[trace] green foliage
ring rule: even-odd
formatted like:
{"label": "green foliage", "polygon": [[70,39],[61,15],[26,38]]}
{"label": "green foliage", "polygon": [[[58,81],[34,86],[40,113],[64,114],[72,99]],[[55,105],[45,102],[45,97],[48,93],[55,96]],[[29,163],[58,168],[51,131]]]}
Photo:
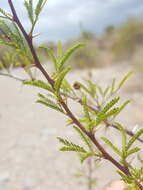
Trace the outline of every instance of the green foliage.
{"label": "green foliage", "polygon": [[2,69],[6,69],[6,70],[10,67],[20,67],[24,68],[25,72],[29,75],[31,79],[33,78],[30,69],[33,63],[33,60],[29,50],[26,44],[25,40],[22,35],[18,27],[14,22],[10,23],[3,20],[0,20],[0,42],[2,51],[4,51],[2,55],[0,57],[0,68]]}
{"label": "green foliage", "polygon": [[39,80],[35,80],[33,81],[24,81],[23,84],[28,85],[30,85],[40,88],[47,90],[51,92],[53,92],[53,89],[49,86],[50,85],[46,83],[43,81]]}
{"label": "green foliage", "polygon": [[118,87],[118,89],[120,89],[128,79],[133,73],[132,71],[129,71],[123,78],[119,84]]}
{"label": "green foliage", "polygon": [[58,106],[57,102],[53,102],[52,100],[45,96],[39,93],[38,95],[40,99],[36,101],[38,102],[37,103],[43,104],[44,105],[55,110],[59,112],[64,113],[64,110],[59,106]]}
{"label": "green foliage", "polygon": [[105,137],[101,137],[102,140],[109,146],[110,146],[111,149],[120,156],[121,156],[121,152],[120,151],[117,147],[113,145],[113,143],[106,138]]}
{"label": "green foliage", "polygon": [[78,128],[74,126],[73,128],[74,128],[77,133],[78,133],[81,139],[91,152],[93,152],[93,148],[91,142],[89,138],[85,136],[85,134]]}
{"label": "green foliage", "polygon": [[29,18],[32,24],[34,23],[34,19],[33,10],[33,0],[25,1],[27,0],[25,0],[24,4],[27,10]]}
{"label": "green foliage", "polygon": [[141,150],[140,149],[139,147],[135,147],[131,149],[129,149],[133,143],[137,140],[142,133],[142,130],[141,130],[132,137],[129,141],[128,143],[127,140],[127,136],[125,128],[120,124],[119,123],[115,123],[115,124],[118,128],[120,132],[122,139],[122,149],[120,150],[108,139],[104,137],[101,138],[112,150],[120,156],[123,163],[125,163],[127,158],[131,155],[136,153]]}
{"label": "green foliage", "polygon": [[60,71],[62,69],[64,64],[73,53],[79,48],[84,46],[84,44],[80,44],[82,43],[78,44],[68,50],[60,59],[58,63],[58,67]]}
{"label": "green foliage", "polygon": [[[143,167],[138,169],[127,159],[132,155],[136,155],[140,149],[137,145],[136,142],[143,133],[143,129],[140,130],[128,140],[127,135],[129,134],[126,129],[120,124],[114,121],[117,115],[124,110],[129,101],[125,101],[121,106],[117,105],[120,99],[117,95],[118,92],[128,79],[132,72],[127,73],[119,83],[117,84],[114,78],[111,84],[104,88],[88,79],[83,82],[85,83],[77,82],[72,86],[68,81],[66,77],[71,68],[68,67],[67,62],[76,50],[83,46],[83,44],[79,43],[71,48],[64,52],[61,43],[59,43],[57,53],[48,47],[42,46],[43,49],[46,50],[53,63],[55,69],[52,74],[47,73],[47,72],[41,64],[33,45],[33,32],[41,12],[47,0],[38,0],[35,7],[32,0],[25,0],[24,4],[31,24],[30,32],[27,34],[23,27],[21,30],[21,25],[13,19],[13,22],[7,13],[0,8],[0,12],[4,17],[10,21],[10,23],[0,19],[0,43],[13,49],[16,53],[6,59],[1,58],[4,68],[6,60],[13,59],[28,73],[32,80],[25,80],[22,84],[30,85],[45,90],[49,93],[47,95],[39,93],[37,102],[57,111],[70,119],[69,125],[74,125],[74,130],[78,133],[81,140],[85,147],[80,146],[68,140],[58,137],[59,142],[64,145],[59,149],[62,151],[73,151],[78,153],[81,163],[92,158],[96,160],[99,159],[106,159],[116,166],[120,171],[117,172],[125,183],[129,184],[128,188],[139,189],[139,185],[136,183],[143,181]],[[99,135],[99,139],[95,136],[99,125],[106,128],[111,127],[117,128],[122,139],[122,147],[115,146],[113,142],[107,138]],[[34,79],[30,67],[33,65],[40,70],[47,80],[47,82],[42,80]],[[71,108],[72,104],[68,105],[71,99],[81,105],[81,109],[79,114],[74,113]],[[104,145],[100,144],[100,139],[113,150],[117,155],[118,161],[107,152]],[[7,70],[8,74],[10,72],[8,68]]]}
{"label": "green foliage", "polygon": [[141,129],[135,134],[134,135],[129,141],[126,147],[126,149],[127,151],[142,134],[143,136],[143,129]]}
{"label": "green foliage", "polygon": [[83,96],[83,101],[82,99],[84,114],[85,119],[86,117],[86,122],[88,130],[91,131],[92,131],[95,121],[91,118],[89,111],[89,106],[88,108],[87,100],[86,96]]}
{"label": "green foliage", "polygon": [[101,122],[110,117],[115,115],[115,113],[116,115],[119,110],[119,108],[114,108],[111,110],[105,114],[104,114],[97,116],[96,121],[96,126],[100,124]]}
{"label": "green foliage", "polygon": [[47,0],[38,0],[35,8],[33,5],[34,3],[33,4],[33,0],[25,0],[24,3],[24,5],[27,11],[29,19],[32,25],[30,32],[30,34],[32,34],[36,24],[38,20],[39,16],[41,12],[44,7],[45,4]]}
{"label": "green foliage", "polygon": [[0,29],[2,33],[2,35],[0,35],[0,43],[6,45],[10,46],[15,49],[21,51],[19,50],[23,50],[25,54],[26,53],[27,53],[25,45],[24,40],[18,28],[17,29],[17,25],[14,23],[10,24],[12,25],[9,24],[5,21],[1,20],[0,23]]}
{"label": "green foliage", "polygon": [[125,109],[124,108],[130,103],[130,100],[125,101],[121,106],[120,106],[118,110],[114,116],[115,117],[120,114],[121,111]]}
{"label": "green foliage", "polygon": [[57,66],[58,62],[57,64],[57,59],[52,50],[52,49],[49,48],[45,46],[40,46],[40,48],[45,49],[43,50],[47,50],[46,51],[53,62],[56,70],[57,72]]}
{"label": "green foliage", "polygon": [[108,102],[106,106],[105,104],[105,106],[102,110],[98,112],[96,120],[96,125],[98,125],[104,120],[111,116],[114,116],[116,113],[116,116],[118,112],[119,114],[119,109],[120,108],[116,107],[112,109],[111,108],[119,101],[119,97],[112,99],[109,103]]}
{"label": "green foliage", "polygon": [[36,16],[39,16],[40,12],[41,12],[47,0],[39,0],[36,6],[35,13]]}
{"label": "green foliage", "polygon": [[131,184],[133,182],[133,178],[129,176],[126,176],[126,175],[119,171],[117,171],[117,172],[121,177],[123,181],[127,184]]}
{"label": "green foliage", "polygon": [[71,69],[72,68],[68,67],[66,68],[58,74],[57,78],[55,82],[54,87],[56,91],[57,94],[59,94],[59,91],[63,81],[66,75]]}
{"label": "green foliage", "polygon": [[86,153],[86,150],[82,147],[73,143],[66,140],[62,138],[60,138],[58,137],[59,142],[63,144],[64,145],[66,145],[59,149],[62,151],[73,151],[77,152]]}
{"label": "green foliage", "polygon": [[98,116],[104,114],[109,110],[118,102],[120,98],[118,96],[117,98],[113,98],[103,109],[104,110],[102,110],[96,115]]}
{"label": "green foliage", "polygon": [[135,153],[141,150],[139,147],[137,147],[130,149],[127,153],[127,157],[130,156],[130,155]]}
{"label": "green foliage", "polygon": [[136,184],[133,184],[124,189],[125,190],[139,190],[139,189]]}
{"label": "green foliage", "polygon": [[[69,48],[62,56],[62,53],[58,53],[58,56],[54,55],[54,52],[52,51],[53,50],[45,46],[40,46],[40,48],[45,49],[47,52],[52,61],[53,61],[55,69],[57,72],[61,72],[64,68],[64,66],[67,61],[76,50],[84,46],[84,44],[80,43],[76,45],[71,48]],[[60,52],[63,52],[62,47],[63,46],[58,46],[58,50],[56,51]]]}
{"label": "green foliage", "polygon": [[5,19],[11,19],[11,15],[1,8],[0,9],[0,18]]}
{"label": "green foliage", "polygon": [[121,124],[117,123],[114,124],[119,128],[119,129],[122,139],[122,153],[123,159],[124,159],[126,152],[127,139],[127,135],[125,129]]}
{"label": "green foliage", "polygon": [[86,159],[88,159],[89,157],[96,156],[96,154],[89,152],[85,153],[84,153],[80,155],[80,160],[82,164]]}
{"label": "green foliage", "polygon": [[92,83],[92,81],[88,80],[85,81],[88,87],[87,91],[93,99],[94,97],[95,99],[96,91],[96,84]]}

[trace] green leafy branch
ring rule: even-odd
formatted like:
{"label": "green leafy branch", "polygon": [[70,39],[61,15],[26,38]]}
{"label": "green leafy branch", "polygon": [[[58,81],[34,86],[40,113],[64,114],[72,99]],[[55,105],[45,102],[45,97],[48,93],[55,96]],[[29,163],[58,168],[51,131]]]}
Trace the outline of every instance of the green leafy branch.
{"label": "green leafy branch", "polygon": [[[40,14],[47,0],[38,0],[35,8],[32,0],[25,0],[25,5],[28,15],[30,21],[32,25],[29,33],[27,33],[19,19],[13,4],[12,0],[8,0],[9,5],[11,9],[12,15],[12,22],[14,29],[11,29],[7,23],[1,20],[2,36],[0,37],[1,43],[13,48],[19,52],[25,52],[20,54],[21,58],[23,56],[27,58],[27,60],[31,62],[31,65],[39,69],[45,78],[47,82],[39,80],[25,81],[24,80],[24,84],[31,85],[42,89],[48,91],[49,94],[45,95],[39,93],[37,102],[49,107],[67,116],[75,126],[74,128],[79,135],[86,148],[85,148],[67,140],[62,138],[57,138],[64,146],[60,149],[63,151],[74,151],[80,153],[81,162],[92,156],[95,157],[108,160],[119,170],[119,174],[126,183],[130,184],[132,183],[137,189],[143,190],[143,186],[141,185],[142,175],[142,169],[137,170],[126,161],[127,157],[139,151],[138,147],[131,148],[131,146],[135,144],[136,140],[142,135],[143,131],[141,130],[135,134],[132,138],[127,141],[126,132],[123,127],[116,124],[116,128],[121,131],[122,141],[122,148],[121,150],[112,143],[109,139],[102,137],[102,139],[121,159],[121,161],[117,161],[104,147],[100,142],[96,136],[96,132],[94,128],[97,130],[97,126],[102,122],[107,124],[108,120],[112,118],[113,119],[122,111],[129,102],[127,101],[120,106],[115,107],[119,100],[119,98],[113,98],[112,96],[120,89],[131,74],[131,72],[126,75],[121,81],[115,89],[115,79],[110,87],[109,85],[104,91],[99,85],[92,84],[89,79],[86,82],[87,86],[79,83],[74,84],[74,89],[72,89],[66,78],[67,75],[70,70],[66,65],[67,61],[74,52],[79,48],[83,46],[83,44],[78,44],[68,50],[63,54],[63,50],[62,52],[60,43],[59,46],[58,55],[56,55],[48,48],[43,47],[48,53],[54,63],[55,71],[51,76],[42,65],[37,54],[33,45],[33,32],[36,24],[38,20]],[[79,91],[82,97],[78,102],[82,105],[83,111],[83,118],[76,116],[71,110],[68,104],[68,97],[74,95],[76,99],[75,91]],[[94,100],[93,106],[96,102],[96,109],[87,105]],[[0,11],[2,15],[6,16],[6,12]],[[111,101],[107,101],[110,97]],[[101,102],[99,101],[101,96]]]}

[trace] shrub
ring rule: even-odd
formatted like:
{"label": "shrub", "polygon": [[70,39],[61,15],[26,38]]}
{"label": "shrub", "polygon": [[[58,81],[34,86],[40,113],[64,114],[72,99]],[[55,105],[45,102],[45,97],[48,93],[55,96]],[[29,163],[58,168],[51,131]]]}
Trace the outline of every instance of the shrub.
{"label": "shrub", "polygon": [[[36,7],[33,6],[33,0],[26,0],[25,5],[31,24],[31,28],[29,33],[26,32],[18,17],[12,0],[8,0],[12,13],[12,15],[7,14],[4,10],[0,9],[3,18],[12,22],[16,32],[10,29],[5,21],[2,21],[1,27],[9,38],[9,39],[2,37],[0,42],[15,49],[19,56],[21,56],[27,60],[27,64],[32,67],[33,66],[40,70],[45,80],[40,80],[32,78],[32,80],[25,80],[22,82],[26,85],[31,85],[45,90],[45,94],[39,93],[37,103],[39,103],[63,114],[63,117],[68,117],[68,123],[79,135],[84,145],[82,146],[71,141],[71,140],[58,137],[59,142],[62,144],[61,151],[73,151],[80,154],[80,160],[82,163],[87,159],[91,157],[101,160],[107,160],[117,168],[117,172],[121,178],[128,186],[125,190],[143,190],[142,181],[143,183],[143,167],[137,168],[131,163],[129,158],[132,155],[136,156],[140,149],[136,144],[136,140],[143,142],[140,138],[143,133],[143,129],[138,130],[135,134],[128,130],[118,122],[115,121],[120,112],[128,105],[129,101],[126,101],[122,104],[119,103],[120,98],[116,95],[128,78],[133,73],[129,71],[118,84],[114,79],[111,85],[104,89],[97,84],[92,83],[90,80],[86,80],[85,83],[76,82],[73,86],[67,81],[66,76],[70,72],[71,68],[65,64],[71,55],[79,48],[83,47],[83,43],[80,43],[67,50],[63,55],[61,47],[59,47],[57,56],[49,47],[40,47],[46,50],[53,62],[55,70],[51,76],[41,64],[33,45],[33,36],[34,28],[38,20],[40,14],[47,0],[38,0]],[[97,136],[98,127],[104,127],[106,128],[111,127],[120,132],[122,148],[118,147],[109,139],[103,136]],[[68,102],[69,98],[75,101],[82,106],[79,116],[72,112]],[[108,152],[104,145],[105,144],[116,154],[115,158],[113,154]],[[130,138],[126,138],[129,134]]]}
{"label": "shrub", "polygon": [[142,44],[143,40],[143,22],[138,20],[133,19],[129,19],[128,22],[121,26],[122,27],[118,29],[118,32],[116,32],[116,38],[114,42],[113,41],[113,46],[112,48],[116,58],[120,60],[124,59],[128,59],[132,57],[132,56],[136,50],[136,48]]}

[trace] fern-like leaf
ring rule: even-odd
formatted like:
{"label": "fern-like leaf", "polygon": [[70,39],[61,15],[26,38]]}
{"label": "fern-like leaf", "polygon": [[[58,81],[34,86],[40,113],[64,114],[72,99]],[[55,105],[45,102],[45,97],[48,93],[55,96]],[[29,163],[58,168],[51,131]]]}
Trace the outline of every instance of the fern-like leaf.
{"label": "fern-like leaf", "polygon": [[128,150],[133,144],[143,133],[143,129],[141,129],[135,134],[134,135],[129,141],[126,147],[126,150]]}
{"label": "fern-like leaf", "polygon": [[85,150],[81,147],[77,146],[79,147],[75,146],[77,147],[72,146],[74,147],[69,147],[63,146],[65,147],[61,147],[60,150],[63,151],[68,151],[81,152],[85,152]]}
{"label": "fern-like leaf", "polygon": [[43,95],[39,93],[38,96],[41,98],[36,102],[42,104],[51,108],[62,113],[64,113],[63,109],[60,107],[52,100],[47,97],[46,97]]}
{"label": "fern-like leaf", "polygon": [[28,16],[32,24],[34,23],[33,10],[33,0],[29,0],[29,2],[25,0],[24,4],[28,14]]}
{"label": "fern-like leaf", "polygon": [[82,147],[73,143],[66,140],[62,138],[58,137],[59,142],[65,145],[65,146],[59,149],[62,151],[73,151],[77,152],[86,153],[86,150]]}
{"label": "fern-like leaf", "polygon": [[82,164],[86,159],[88,159],[89,157],[96,156],[92,153],[88,152],[86,153],[80,154],[80,160]]}
{"label": "fern-like leaf", "polygon": [[127,152],[126,158],[127,157],[141,150],[140,149],[139,147],[134,147],[136,148],[133,148]]}
{"label": "fern-like leaf", "polygon": [[118,86],[118,89],[120,89],[124,84],[127,80],[133,73],[131,70],[130,72],[129,72],[125,75],[121,81]]}
{"label": "fern-like leaf", "polygon": [[37,103],[43,104],[44,105],[55,110],[59,112],[64,113],[63,110],[54,104],[48,102],[43,100],[37,100]]}
{"label": "fern-like leaf", "polygon": [[59,93],[60,88],[64,79],[66,75],[71,69],[70,67],[66,68],[58,75],[58,76],[55,82],[54,88],[56,89],[57,93]]}
{"label": "fern-like leaf", "polygon": [[114,116],[114,118],[121,113],[121,112],[130,102],[130,100],[128,100],[124,102],[121,106],[118,111]]}
{"label": "fern-like leaf", "polygon": [[52,50],[52,49],[49,48],[45,46],[41,46],[38,48],[41,48],[45,50],[46,50],[46,51],[53,62],[56,70],[57,72],[57,66],[58,68],[56,56],[54,54]]}
{"label": "fern-like leaf", "polygon": [[101,114],[102,112],[101,110],[100,114],[97,114],[96,123],[96,127],[98,125],[103,121],[109,117],[113,116],[118,112],[119,108],[114,108],[112,109],[108,112],[104,114],[105,113]]}
{"label": "fern-like leaf", "polygon": [[61,69],[62,68],[64,64],[73,53],[74,52],[79,48],[84,46],[84,44],[80,44],[82,43],[78,44],[71,48],[63,55],[58,64],[59,69]]}
{"label": "fern-like leaf", "polygon": [[53,92],[53,89],[46,83],[40,80],[36,80],[32,81],[24,81],[23,84],[35,86],[39,88],[41,88],[47,90],[51,92]]}
{"label": "fern-like leaf", "polygon": [[90,94],[94,99],[96,92],[96,85],[89,80],[86,80],[86,84],[87,83],[89,87]]}
{"label": "fern-like leaf", "polygon": [[0,12],[4,17],[9,19],[10,17],[11,19],[11,15],[4,10],[0,8]]}
{"label": "fern-like leaf", "polygon": [[104,137],[101,137],[101,138],[112,150],[120,156],[122,156],[122,154],[120,150],[115,146],[113,144],[111,141]]}
{"label": "fern-like leaf", "polygon": [[105,97],[106,96],[110,89],[110,88],[111,87],[107,86],[103,93],[103,97]]}
{"label": "fern-like leaf", "polygon": [[121,124],[117,123],[114,124],[119,128],[117,129],[119,129],[122,136],[122,154],[125,155],[126,154],[126,150],[127,138],[126,132],[124,128]]}
{"label": "fern-like leaf", "polygon": [[57,137],[57,139],[58,139],[60,143],[64,144],[66,146],[71,146],[72,143],[67,140],[60,137]]}
{"label": "fern-like leaf", "polygon": [[128,176],[124,174],[118,170],[117,172],[121,177],[123,181],[127,184],[131,184],[133,181],[132,177],[130,176]]}
{"label": "fern-like leaf", "polygon": [[73,128],[74,128],[79,135],[81,139],[89,149],[91,151],[93,151],[92,145],[89,139],[88,140],[88,136],[87,138],[84,133],[78,128],[74,126]]}
{"label": "fern-like leaf", "polygon": [[109,109],[110,109],[119,101],[120,97],[115,97],[117,98],[114,98],[108,103],[107,104],[97,115],[98,117],[98,115],[106,113]]}
{"label": "fern-like leaf", "polygon": [[92,121],[88,110],[89,108],[87,104],[87,100],[86,96],[83,96],[82,102],[83,104],[84,113],[86,118],[90,121]]}
{"label": "fern-like leaf", "polygon": [[116,108],[114,108],[109,111],[105,114],[105,118],[107,118],[111,116],[114,116],[116,113],[117,115],[117,113],[119,109],[117,106]]}
{"label": "fern-like leaf", "polygon": [[36,16],[38,17],[44,6],[47,0],[38,0],[38,2],[36,6],[35,13]]}
{"label": "fern-like leaf", "polygon": [[111,97],[113,95],[115,88],[116,79],[114,78],[112,82],[110,93]]}

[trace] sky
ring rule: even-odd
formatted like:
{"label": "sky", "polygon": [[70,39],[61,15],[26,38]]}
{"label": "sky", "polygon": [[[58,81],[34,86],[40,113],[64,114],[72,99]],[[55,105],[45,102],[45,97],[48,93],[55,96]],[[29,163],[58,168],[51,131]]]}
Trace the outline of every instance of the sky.
{"label": "sky", "polygon": [[[105,27],[112,24],[119,24],[126,21],[130,17],[138,16],[139,15],[143,15],[143,0],[48,0],[46,5],[41,15],[38,23],[35,30],[35,34],[40,34],[35,41],[41,43],[49,41],[57,41],[59,40],[64,41],[78,36],[81,31],[80,26],[82,23],[82,26],[85,30],[95,32],[97,35],[103,32]],[[26,13],[23,7],[23,0],[13,0],[13,2],[23,25],[27,28],[27,32],[30,27],[30,23],[28,21]],[[7,0],[0,0],[0,7],[10,12]]]}

